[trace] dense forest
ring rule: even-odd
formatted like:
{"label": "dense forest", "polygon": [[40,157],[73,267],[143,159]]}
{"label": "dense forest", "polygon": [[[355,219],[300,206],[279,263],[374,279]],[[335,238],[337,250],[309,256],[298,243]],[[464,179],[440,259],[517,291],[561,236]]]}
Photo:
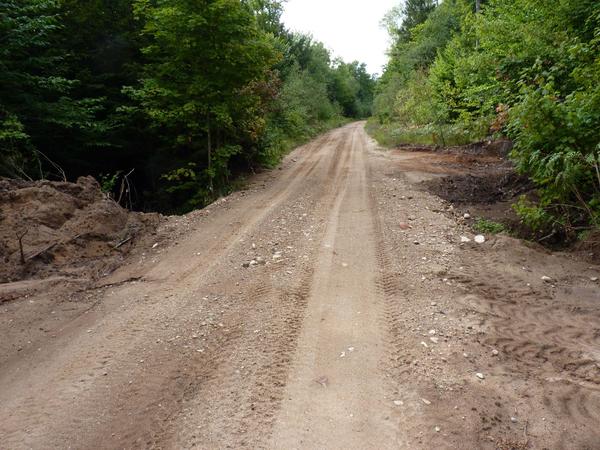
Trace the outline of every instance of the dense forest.
{"label": "dense forest", "polygon": [[536,196],[524,198],[514,207],[524,222],[542,235],[559,233],[568,238],[575,238],[583,232],[600,226],[600,3],[594,0],[442,0],[407,0],[388,14],[384,21],[393,40],[389,62],[378,84],[370,130],[384,144],[416,143],[442,145],[464,144],[485,139],[508,137],[515,143],[511,156],[518,171],[535,182],[538,188]]}
{"label": "dense forest", "polygon": [[0,2],[0,176],[28,179],[71,179],[91,173],[101,181],[103,188],[131,208],[181,213],[202,206],[233,188],[243,174],[255,169],[274,165],[288,149],[349,118],[370,117],[375,81],[363,64],[333,59],[327,49],[307,35],[289,32],[281,23],[282,1],[268,0],[12,0]]}

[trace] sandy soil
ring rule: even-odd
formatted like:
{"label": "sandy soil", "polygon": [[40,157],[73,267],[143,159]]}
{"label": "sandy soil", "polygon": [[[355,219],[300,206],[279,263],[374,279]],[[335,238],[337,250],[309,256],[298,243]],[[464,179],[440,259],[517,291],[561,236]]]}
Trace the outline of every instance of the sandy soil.
{"label": "sandy soil", "polygon": [[599,449],[600,438],[600,302],[599,267],[504,236],[489,236],[483,245],[460,240],[473,234],[450,203],[423,190],[421,181],[442,175],[424,154],[407,169],[408,152],[381,152],[357,123],[333,131],[294,151],[277,170],[257,176],[248,188],[195,213],[166,220],[144,250],[132,253],[120,268],[91,287],[77,291],[50,277],[44,290],[13,295],[0,305],[0,432],[2,448],[120,448],[509,449]]}

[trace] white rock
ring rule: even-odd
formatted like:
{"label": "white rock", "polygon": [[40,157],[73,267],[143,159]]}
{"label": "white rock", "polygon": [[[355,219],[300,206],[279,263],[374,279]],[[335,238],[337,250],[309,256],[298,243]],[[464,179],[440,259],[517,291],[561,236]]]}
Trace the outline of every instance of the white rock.
{"label": "white rock", "polygon": [[515,417],[512,417],[510,418],[511,422],[515,423],[519,420]]}
{"label": "white rock", "polygon": [[436,337],[430,337],[430,341],[437,344],[439,341],[440,340]]}
{"label": "white rock", "polygon": [[156,243],[151,247],[154,249],[157,247],[158,247],[158,245],[160,244]]}
{"label": "white rock", "polygon": [[486,241],[486,240],[485,236],[481,235],[476,235],[474,239],[476,243],[481,244],[485,243]]}
{"label": "white rock", "polygon": [[394,400],[393,404],[397,406],[401,406],[405,403],[403,401],[399,400]]}
{"label": "white rock", "polygon": [[551,282],[552,280],[552,278],[547,276],[543,276],[541,277],[542,281],[547,282]]}
{"label": "white rock", "polygon": [[442,429],[438,426],[436,426],[435,429],[435,431],[439,433],[441,430]]}
{"label": "white rock", "polygon": [[481,373],[476,373],[476,377],[483,380],[485,378],[483,374]]}
{"label": "white rock", "polygon": [[467,243],[471,242],[471,239],[465,236],[461,236],[461,243]]}
{"label": "white rock", "polygon": [[590,281],[595,282],[599,281],[598,280],[598,277],[592,277],[591,276]]}
{"label": "white rock", "polygon": [[431,402],[428,400],[424,398],[421,399],[423,403],[427,405],[431,405]]}
{"label": "white rock", "polygon": [[471,215],[469,213],[465,213],[463,217],[465,218],[463,219],[467,219],[467,220],[471,218]]}
{"label": "white rock", "polygon": [[492,354],[493,356],[497,356],[499,355],[499,351],[495,349],[492,350]]}

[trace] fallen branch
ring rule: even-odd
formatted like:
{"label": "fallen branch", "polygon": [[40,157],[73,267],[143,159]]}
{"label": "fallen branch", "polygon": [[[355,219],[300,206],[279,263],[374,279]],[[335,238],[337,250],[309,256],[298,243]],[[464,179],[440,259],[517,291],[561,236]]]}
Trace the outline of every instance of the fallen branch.
{"label": "fallen branch", "polygon": [[58,243],[56,242],[47,246],[40,250],[35,252],[32,254],[27,256],[26,260],[28,261],[33,259],[45,253],[55,247]]}
{"label": "fallen branch", "polygon": [[117,249],[124,245],[125,244],[133,239],[133,236],[131,236],[121,241],[114,246],[113,249]]}
{"label": "fallen branch", "polygon": [[49,251],[59,244],[66,244],[71,242],[77,239],[83,235],[79,234],[65,241],[61,242],[55,242],[51,244],[48,245],[40,250],[36,251],[25,258],[26,262],[34,259]]}

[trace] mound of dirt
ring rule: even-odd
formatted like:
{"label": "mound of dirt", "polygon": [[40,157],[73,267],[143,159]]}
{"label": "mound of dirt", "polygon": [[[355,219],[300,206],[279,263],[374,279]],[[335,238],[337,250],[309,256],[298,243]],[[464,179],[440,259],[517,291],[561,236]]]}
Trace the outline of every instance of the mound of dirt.
{"label": "mound of dirt", "polygon": [[[126,210],[102,193],[99,184],[91,177],[80,177],[76,183],[43,181],[29,182],[16,180],[0,179],[0,274],[0,283],[21,280],[34,277],[41,278],[58,275],[79,278],[95,279],[117,266],[132,247],[139,236],[157,227],[160,215],[135,213]],[[22,253],[19,243],[21,237]]]}
{"label": "mound of dirt", "polygon": [[490,170],[488,174],[478,176],[470,174],[459,175],[455,175],[429,180],[424,183],[431,192],[440,197],[450,202],[459,204],[468,203],[488,204],[503,201],[512,200],[520,195],[531,191],[534,187],[532,183],[526,178],[520,176],[511,170]]}
{"label": "mound of dirt", "polygon": [[398,146],[397,148],[405,151],[428,152],[432,152],[450,154],[484,156],[494,156],[502,158],[506,158],[514,146],[511,140],[505,139],[497,139],[499,140],[483,141],[466,145],[441,147],[432,145],[426,145],[404,144]]}

